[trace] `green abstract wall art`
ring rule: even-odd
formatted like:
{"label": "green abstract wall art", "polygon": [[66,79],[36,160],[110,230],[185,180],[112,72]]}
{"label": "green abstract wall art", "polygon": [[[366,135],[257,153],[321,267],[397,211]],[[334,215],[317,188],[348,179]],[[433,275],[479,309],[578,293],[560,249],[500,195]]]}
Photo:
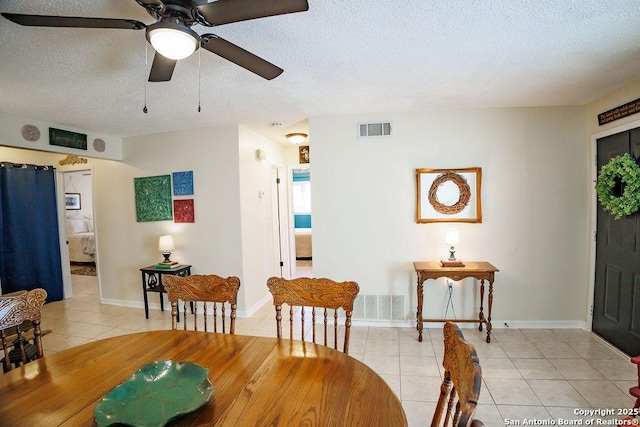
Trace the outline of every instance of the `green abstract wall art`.
{"label": "green abstract wall art", "polygon": [[142,222],[172,220],[173,216],[172,209],[171,182],[170,175],[163,175],[159,176],[135,178],[134,179],[136,210],[136,222]]}

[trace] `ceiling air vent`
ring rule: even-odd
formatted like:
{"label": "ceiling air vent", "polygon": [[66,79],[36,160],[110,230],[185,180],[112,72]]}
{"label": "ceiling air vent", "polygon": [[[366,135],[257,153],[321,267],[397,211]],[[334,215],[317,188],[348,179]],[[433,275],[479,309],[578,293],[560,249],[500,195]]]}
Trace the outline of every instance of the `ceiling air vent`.
{"label": "ceiling air vent", "polygon": [[391,136],[391,122],[377,122],[375,123],[358,123],[359,131],[359,137],[363,138],[366,137],[376,137]]}

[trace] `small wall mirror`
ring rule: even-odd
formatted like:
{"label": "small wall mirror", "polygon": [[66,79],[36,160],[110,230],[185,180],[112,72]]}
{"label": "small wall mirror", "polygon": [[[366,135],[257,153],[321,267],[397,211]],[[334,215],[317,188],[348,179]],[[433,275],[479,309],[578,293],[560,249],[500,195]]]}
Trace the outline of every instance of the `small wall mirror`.
{"label": "small wall mirror", "polygon": [[416,169],[416,223],[442,222],[467,222],[478,223],[482,222],[481,203],[481,167],[458,169]]}

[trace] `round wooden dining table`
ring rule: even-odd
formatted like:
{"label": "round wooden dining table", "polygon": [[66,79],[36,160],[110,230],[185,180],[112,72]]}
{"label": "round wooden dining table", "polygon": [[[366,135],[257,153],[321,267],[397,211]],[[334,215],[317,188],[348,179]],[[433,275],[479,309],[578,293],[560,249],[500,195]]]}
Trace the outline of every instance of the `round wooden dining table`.
{"label": "round wooden dining table", "polygon": [[209,370],[208,377],[213,386],[213,394],[208,402],[195,411],[172,421],[170,425],[214,426],[407,426],[407,421],[399,399],[380,376],[363,363],[343,353],[324,346],[300,341],[262,337],[175,330],[163,330],[123,335],[88,343],[49,355],[0,376],[0,425],[51,426],[94,426],[94,408],[110,390],[126,380],[143,365],[159,360],[192,361]]}

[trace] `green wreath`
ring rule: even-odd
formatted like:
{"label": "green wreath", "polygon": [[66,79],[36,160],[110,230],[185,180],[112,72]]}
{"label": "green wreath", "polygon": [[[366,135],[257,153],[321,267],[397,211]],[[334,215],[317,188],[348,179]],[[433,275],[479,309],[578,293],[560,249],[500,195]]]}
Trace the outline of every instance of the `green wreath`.
{"label": "green wreath", "polygon": [[629,215],[637,211],[640,207],[640,167],[636,161],[630,154],[626,154],[612,158],[609,162],[602,167],[599,173],[596,185],[597,196],[604,209],[614,215],[616,219]]}

